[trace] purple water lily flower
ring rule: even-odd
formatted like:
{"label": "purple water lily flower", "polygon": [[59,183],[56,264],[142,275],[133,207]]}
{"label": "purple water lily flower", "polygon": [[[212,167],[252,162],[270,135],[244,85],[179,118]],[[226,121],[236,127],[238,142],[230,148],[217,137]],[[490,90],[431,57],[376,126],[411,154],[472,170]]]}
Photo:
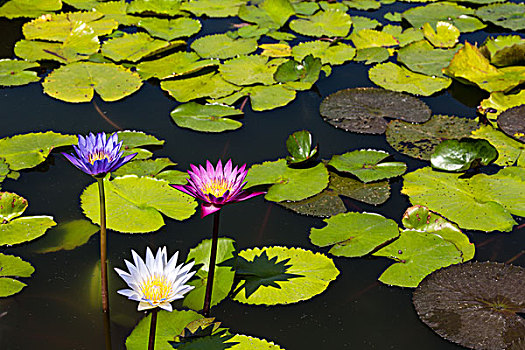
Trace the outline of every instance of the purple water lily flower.
{"label": "purple water lily flower", "polygon": [[118,137],[116,133],[106,139],[106,133],[99,133],[95,135],[92,133],[85,137],[78,135],[78,145],[73,145],[77,157],[71,154],[62,153],[72,164],[87,174],[94,176],[103,176],[108,173],[114,171],[135,157],[137,153],[122,157],[123,152],[120,151],[123,142],[118,142]]}
{"label": "purple water lily flower", "polygon": [[244,164],[239,170],[236,165],[232,170],[232,163],[230,159],[223,168],[221,161],[219,160],[215,169],[209,161],[206,162],[206,169],[202,166],[197,167],[190,164],[192,171],[188,170],[189,177],[187,185],[170,185],[173,187],[191,196],[202,200],[201,209],[201,218],[220,210],[223,205],[242,201],[266,193],[264,192],[255,192],[249,193],[242,190],[245,185],[244,179],[249,171],[245,170],[246,164]]}

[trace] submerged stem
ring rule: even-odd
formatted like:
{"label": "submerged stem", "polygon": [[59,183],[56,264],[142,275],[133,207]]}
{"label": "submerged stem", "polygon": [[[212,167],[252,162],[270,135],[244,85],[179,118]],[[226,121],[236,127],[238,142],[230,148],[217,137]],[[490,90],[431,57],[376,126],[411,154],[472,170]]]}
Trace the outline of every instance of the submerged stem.
{"label": "submerged stem", "polygon": [[111,328],[110,317],[109,312],[104,312],[103,314],[104,322],[105,340],[106,350],[110,350],[112,349],[111,336]]}
{"label": "submerged stem", "polygon": [[151,312],[151,320],[149,336],[148,349],[148,350],[152,350],[154,349],[155,341],[157,318],[158,309],[154,308]]}
{"label": "submerged stem", "polygon": [[208,318],[210,311],[211,300],[213,285],[214,273],[216,260],[218,240],[218,235],[220,214],[220,210],[214,213],[214,221],[213,228],[212,243],[210,255],[209,267],[204,304],[203,309],[203,315]]}
{"label": "submerged stem", "polygon": [[98,186],[99,190],[100,208],[100,244],[101,278],[101,286],[102,308],[104,313],[109,313],[108,283],[107,276],[107,250],[106,227],[106,219],[105,198],[103,178],[97,178]]}

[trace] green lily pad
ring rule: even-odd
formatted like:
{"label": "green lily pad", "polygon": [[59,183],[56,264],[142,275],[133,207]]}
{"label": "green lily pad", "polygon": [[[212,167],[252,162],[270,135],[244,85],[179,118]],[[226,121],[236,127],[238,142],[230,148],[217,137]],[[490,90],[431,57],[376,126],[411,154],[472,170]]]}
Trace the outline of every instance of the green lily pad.
{"label": "green lily pad", "polygon": [[326,11],[327,10],[335,10],[339,11],[344,12],[348,11],[348,7],[344,4],[341,2],[335,2],[323,1],[319,1],[319,6],[320,6],[322,10]]}
{"label": "green lily pad", "polygon": [[418,28],[407,28],[403,30],[403,27],[398,25],[385,25],[382,31],[386,33],[392,34],[398,42],[399,47],[403,47],[413,42],[419,41],[424,39],[423,31]]}
{"label": "green lily pad", "polygon": [[[211,246],[211,240],[208,239],[201,242],[189,251],[187,261],[195,260],[195,265],[201,266],[196,273],[194,277],[188,284],[196,287],[185,295],[182,305],[199,312],[203,307],[208,277],[209,265]],[[211,303],[212,308],[228,296],[233,285],[235,273],[230,267],[220,265],[221,263],[234,257],[235,249],[233,239],[220,237],[218,241],[216,263],[213,284]]]}
{"label": "green lily pad", "polygon": [[212,72],[207,74],[195,77],[183,79],[162,81],[160,85],[162,89],[166,91],[179,102],[184,102],[203,97],[219,98],[229,95],[240,88],[226,81],[218,74]]}
{"label": "green lily pad", "polygon": [[402,175],[406,170],[406,164],[401,162],[381,162],[390,156],[387,152],[376,150],[358,150],[339,155],[334,155],[328,164],[332,166],[339,171],[348,172],[356,176],[362,181],[366,183],[390,178]]}
{"label": "green lily pad", "polygon": [[278,202],[278,204],[299,214],[304,215],[318,217],[329,217],[346,211],[346,207],[336,191],[327,188],[320,193],[312,197],[299,201],[290,201]]}
{"label": "green lily pad", "polygon": [[243,112],[233,107],[222,105],[208,104],[210,105],[201,105],[194,102],[184,104],[180,105],[171,112],[171,116],[174,122],[180,127],[188,128],[194,130],[204,132],[220,132],[237,129],[243,126],[241,122],[226,117],[238,115],[242,115]]}
{"label": "green lily pad", "polygon": [[26,284],[10,277],[30,277],[35,270],[29,263],[16,256],[1,254],[0,252],[0,297],[6,297],[20,292],[26,285]]}
{"label": "green lily pad", "polygon": [[235,16],[237,15],[240,6],[247,2],[244,0],[222,0],[219,2],[212,0],[193,0],[195,1],[183,2],[181,5],[180,9],[184,11],[190,12],[199,17],[205,15],[212,18],[219,18]]}
{"label": "green lily pad", "polygon": [[156,60],[142,62],[138,64],[136,70],[143,79],[146,80],[153,77],[161,80],[192,73],[206,67],[209,67],[220,64],[217,60],[213,60],[209,59],[205,60],[201,60],[199,56],[194,52],[176,52],[172,54]]}
{"label": "green lily pad", "polygon": [[435,26],[436,30],[431,26],[428,22],[424,24],[422,29],[425,37],[434,47],[443,48],[451,48],[455,46],[458,41],[460,35],[460,31],[452,24],[448,22],[438,21]]}
{"label": "green lily pad", "polygon": [[62,0],[63,3],[80,10],[87,10],[89,11],[95,7],[100,4],[99,0]]}
{"label": "green lily pad", "polygon": [[155,176],[158,179],[164,180],[171,184],[174,184],[183,185],[187,183],[187,178],[189,177],[187,172],[185,172],[174,170],[167,170],[162,172]]}
{"label": "green lily pad", "polygon": [[329,188],[341,195],[347,197],[372,205],[379,205],[384,203],[390,198],[390,186],[388,181],[382,181],[369,183],[365,183],[351,177],[338,174],[334,172],[330,172],[330,179]]}
{"label": "green lily pad", "polygon": [[99,231],[99,227],[83,219],[79,219],[61,223],[57,226],[49,230],[45,237],[32,245],[35,252],[40,253],[45,253],[56,252],[62,250],[72,250],[88,242],[91,236],[92,236]]}
{"label": "green lily pad", "polygon": [[[185,220],[195,213],[196,201],[191,197],[178,191],[173,190],[166,181],[151,178],[129,175],[109,181],[105,178],[104,183],[106,195],[107,228],[115,231],[129,233],[139,233],[152,232],[161,228],[165,224],[161,214],[177,220]],[[84,213],[95,224],[100,224],[98,185],[94,183],[86,188],[81,195],[81,206]]]}
{"label": "green lily pad", "polygon": [[[158,314],[155,342],[155,349],[160,350],[173,350],[173,347],[167,342],[173,340],[175,336],[179,335],[189,323],[203,318],[203,316],[191,310],[184,311],[174,310],[170,312],[161,309]],[[151,313],[140,320],[140,321],[127,338],[125,344],[127,350],[142,350],[148,347],[148,343],[151,320]]]}
{"label": "green lily pad", "polygon": [[471,132],[479,128],[479,124],[472,120],[465,118],[454,117],[438,115],[434,115],[430,120],[422,124],[414,124],[396,120],[391,121],[388,125],[386,132],[386,140],[393,148],[400,152],[415,158],[426,160],[430,160],[430,157],[433,152],[435,147],[444,139],[458,139],[471,136]]}
{"label": "green lily pad", "polygon": [[124,60],[133,62],[137,62],[142,58],[152,54],[170,45],[169,42],[162,40],[158,40],[151,38],[148,34],[139,32],[140,33],[126,34],[120,37],[110,39],[103,44],[100,52],[105,56],[115,61],[122,61]]}
{"label": "green lily pad", "polygon": [[408,21],[413,27],[418,28],[422,27],[426,23],[435,23],[442,21],[450,23],[460,30],[461,33],[472,32],[476,31],[485,27],[486,25],[473,16],[475,12],[473,9],[445,1],[445,2],[434,3],[421,7],[417,7],[411,8],[402,13],[402,17]]}
{"label": "green lily pad", "polygon": [[425,39],[408,45],[398,50],[398,62],[400,62],[407,66],[410,70],[430,76],[445,77],[442,72],[442,69],[448,66],[450,62],[456,53],[462,46],[458,46],[457,48],[445,50],[443,49],[434,49]]}
{"label": "green lily pad", "polygon": [[251,106],[254,111],[260,111],[269,110],[284,106],[291,102],[295,99],[296,95],[295,91],[284,86],[279,84],[276,85],[266,86],[259,85],[252,87],[247,91],[250,95]]}
{"label": "green lily pad", "polygon": [[385,132],[387,123],[384,117],[404,120],[413,123],[421,123],[426,121],[430,118],[431,112],[425,103],[414,97],[404,94],[376,88],[353,88],[338,91],[326,97],[322,102],[320,106],[320,113],[327,122],[336,127],[354,132],[376,134],[381,134]]}
{"label": "green lily pad", "polygon": [[461,228],[484,231],[510,231],[515,223],[516,223],[510,214],[523,215],[523,192],[525,187],[523,182],[514,176],[510,176],[504,172],[489,176],[482,174],[476,175],[469,179],[461,179],[458,174],[437,172],[426,167],[405,175],[402,193],[408,195],[412,204],[418,204],[423,205],[456,223]]}
{"label": "green lily pad", "polygon": [[294,8],[288,0],[264,0],[257,3],[258,4],[247,5],[247,4],[240,7],[238,13],[239,18],[247,22],[254,23],[262,28],[277,29],[283,26],[287,21],[289,17],[295,13]]}
{"label": "green lily pad", "polygon": [[481,18],[483,21],[487,21],[499,26],[516,31],[525,29],[525,4],[521,3],[504,3],[502,4],[492,4],[477,9],[475,13],[477,17]]}
{"label": "green lily pad", "polygon": [[500,113],[510,108],[514,107],[519,106],[525,103],[525,90],[522,90],[515,94],[506,94],[502,92],[495,92],[491,93],[489,97],[483,100],[478,107],[478,110],[482,113],[486,115],[489,120],[495,121]]}
{"label": "green lily pad", "polygon": [[385,61],[389,59],[390,55],[388,49],[381,47],[370,47],[372,48],[359,49],[356,53],[354,60],[359,62],[364,60],[366,65],[376,63],[380,63]]}
{"label": "green lily pad", "polygon": [[292,5],[296,13],[296,15],[304,15],[308,16],[314,14],[318,9],[319,11],[319,6],[317,3],[313,2],[293,2]]}
{"label": "green lily pad", "polygon": [[504,35],[492,38],[488,38],[480,49],[484,56],[488,57],[490,59],[490,63],[498,67],[525,64],[525,40],[518,35],[514,35],[502,36]]}
{"label": "green lily pad", "polygon": [[127,14],[127,9],[129,5],[126,1],[119,0],[117,1],[97,2],[95,6],[88,7],[88,11],[94,8],[94,10],[103,14],[105,19],[113,19],[121,25],[128,26],[136,26],[142,18],[134,16]]}
{"label": "green lily pad", "polygon": [[26,70],[40,66],[36,63],[15,60],[3,59],[0,62],[0,86],[18,86],[28,84],[32,82],[35,82],[40,80],[36,72]]}
{"label": "green lily pad", "polygon": [[321,37],[325,36],[330,37],[344,37],[348,35],[352,24],[351,17],[343,11],[335,10],[329,10],[325,11],[320,11],[311,16],[301,19],[292,20],[289,25],[292,30],[300,34],[315,37]]}
{"label": "green lily pad", "polygon": [[25,17],[34,18],[47,13],[60,10],[62,7],[62,0],[43,0],[39,1],[29,0],[12,0],[10,1],[4,2],[0,8],[0,17],[6,17],[10,19],[15,18],[21,17]]}
{"label": "green lily pad", "polygon": [[349,38],[357,49],[364,49],[374,47],[387,47],[396,46],[400,43],[396,40],[392,34],[371,29],[363,29],[359,31],[353,31]]}
{"label": "green lily pad", "polygon": [[381,1],[371,0],[346,0],[348,1],[343,1],[344,4],[351,8],[353,8],[359,10],[363,10],[365,11],[370,10],[379,9],[381,5]]}
{"label": "green lily pad", "polygon": [[435,235],[414,230],[404,230],[396,241],[379,250],[372,255],[377,256],[386,257],[397,261],[392,265],[379,276],[379,281],[389,285],[395,285],[405,287],[417,287],[424,277],[437,270],[444,267],[462,262],[461,253],[453,244]]}
{"label": "green lily pad", "polygon": [[317,194],[327,187],[329,180],[329,175],[325,166],[321,163],[314,167],[303,169],[296,169],[288,167],[285,159],[280,159],[276,161],[253,165],[249,170],[246,179],[247,183],[246,188],[261,185],[271,185],[265,197],[267,200],[276,202],[287,201],[297,201],[302,200]]}
{"label": "green lily pad", "polygon": [[231,83],[238,85],[251,85],[256,83],[260,83],[266,85],[271,85],[275,83],[273,76],[278,67],[283,61],[280,59],[268,61],[268,57],[257,55],[253,55],[251,56],[242,56],[225,61],[219,68],[219,71],[223,79]]}
{"label": "green lily pad", "polygon": [[[55,14],[47,14],[24,24],[22,28],[24,36],[28,40],[33,40],[38,39],[43,40],[64,42],[71,34],[71,30],[77,26],[85,24],[91,28],[95,36],[100,36],[109,34],[119,26],[117,21],[110,19],[105,19],[102,13],[90,11],[92,12],[78,12]],[[77,22],[83,22],[79,25]]]}
{"label": "green lily pad", "polygon": [[498,118],[498,126],[505,134],[518,140],[525,144],[525,103],[523,105],[511,108],[503,112]]}
{"label": "green lily pad", "polygon": [[509,137],[502,132],[491,127],[488,125],[486,126],[480,126],[479,129],[472,131],[472,137],[488,140],[498,151],[498,157],[494,163],[501,166],[510,166],[516,164],[521,159],[525,159],[525,145]]}
{"label": "green lily pad", "polygon": [[382,24],[378,21],[364,16],[351,16],[352,24],[352,30],[353,32],[357,32],[363,29],[374,29],[381,25]]}
{"label": "green lily pad", "polygon": [[173,162],[168,158],[158,158],[156,159],[138,160],[134,160],[125,164],[110,174],[114,177],[117,177],[127,175],[135,175],[139,177],[147,176],[152,177],[156,177],[160,172],[166,168],[177,164]]}
{"label": "green lily pad", "polygon": [[305,162],[311,159],[316,156],[318,150],[317,144],[312,150],[312,137],[311,133],[306,130],[303,130],[292,133],[288,138],[286,142],[286,147],[291,156],[287,156],[287,162],[290,164],[296,164]]}
{"label": "green lily pad", "polygon": [[232,39],[225,33],[223,34],[219,34],[204,36],[197,39],[191,44],[191,48],[200,56],[204,58],[214,58],[225,59],[234,57],[240,55],[246,55],[251,53],[256,50],[258,46],[256,38],[246,38]]}
{"label": "green lily pad", "polygon": [[297,45],[292,48],[292,54],[296,60],[300,61],[310,54],[321,59],[322,64],[339,65],[351,60],[355,55],[356,50],[350,45],[342,43],[337,43],[333,46],[330,42],[316,40],[318,41],[303,42]]}
{"label": "green lily pad", "polygon": [[4,158],[11,170],[19,170],[32,168],[45,161],[54,148],[76,144],[78,140],[76,136],[68,135],[64,135],[50,131],[43,133],[33,133],[4,138],[0,140],[0,158]]}
{"label": "green lily pad", "polygon": [[385,218],[379,214],[369,213],[343,213],[324,220],[327,226],[320,229],[312,228],[310,231],[310,241],[315,245],[321,247],[333,246],[328,252],[336,256],[355,257],[360,257],[368,254],[380,246],[399,237],[399,230],[397,224],[393,220]]}
{"label": "green lily pad", "polygon": [[4,224],[21,215],[22,215],[28,206],[28,203],[26,199],[14,193],[4,192],[0,192],[0,218]]}
{"label": "green lily pad", "polygon": [[434,77],[412,72],[404,67],[395,64],[391,62],[379,64],[369,69],[369,77],[372,82],[386,89],[403,92],[408,92],[416,95],[429,96],[446,88],[451,84],[451,80],[447,78]]}
{"label": "green lily pad", "polygon": [[198,20],[182,17],[181,18],[171,19],[147,18],[142,19],[138,22],[138,26],[145,29],[151,36],[169,41],[183,37],[189,37],[199,32],[201,28],[201,24]]}
{"label": "green lily pad", "polygon": [[473,167],[477,167],[481,165],[487,165],[491,163],[498,157],[498,153],[495,147],[490,144],[487,140],[467,138],[463,138],[459,140],[445,140],[435,147],[434,151],[431,156],[431,161],[432,167],[441,170],[457,172],[463,172]]}
{"label": "green lily pad", "polygon": [[525,82],[525,67],[517,66],[498,68],[490,64],[489,60],[483,56],[477,47],[465,42],[465,46],[459,50],[450,63],[448,67],[444,68],[443,72],[447,75],[454,78],[468,81],[477,85],[482,89],[490,92],[499,91],[508,91],[524,82]]}
{"label": "green lily pad", "polygon": [[117,133],[119,141],[123,141],[122,149],[127,150],[143,146],[162,146],[165,141],[157,139],[155,136],[146,134],[146,133],[139,131],[134,131],[127,130],[123,131],[118,131]]}
{"label": "green lily pad", "polygon": [[311,88],[314,83],[318,80],[322,67],[321,58],[315,58],[311,55],[308,55],[300,62],[293,60],[289,60],[280,65],[274,74],[274,80],[281,82],[286,82],[286,85],[296,90],[307,90]]}
{"label": "green lily pad", "polygon": [[50,73],[43,82],[44,92],[54,98],[68,102],[88,102],[92,100],[95,90],[103,100],[109,102],[121,99],[137,91],[142,85],[142,81],[139,75],[115,64],[107,63],[76,62],[59,68]]}
{"label": "green lily pad", "polygon": [[247,349],[254,350],[285,350],[272,342],[267,341],[263,339],[259,339],[254,337],[236,334],[231,338],[231,342],[239,343],[235,345],[228,349],[235,350],[243,350]]}
{"label": "green lily pad", "polygon": [[10,171],[8,165],[4,160],[0,158],[0,183],[4,181],[7,176],[9,175]]}
{"label": "green lily pad", "polygon": [[233,300],[243,303],[259,305],[265,305],[288,304],[310,299],[316,295],[322,293],[328,286],[331,281],[335,280],[339,273],[332,260],[322,254],[309,251],[298,248],[275,247],[256,248],[240,251],[236,263],[236,278],[240,279],[239,283],[234,287]]}
{"label": "green lily pad", "polygon": [[388,12],[383,16],[384,18],[385,19],[391,22],[400,22],[402,21],[402,17],[401,13],[397,12]]}
{"label": "green lily pad", "polygon": [[173,16],[181,14],[180,7],[181,0],[134,0],[129,4],[128,9],[128,13],[137,14],[149,14],[164,15]]}

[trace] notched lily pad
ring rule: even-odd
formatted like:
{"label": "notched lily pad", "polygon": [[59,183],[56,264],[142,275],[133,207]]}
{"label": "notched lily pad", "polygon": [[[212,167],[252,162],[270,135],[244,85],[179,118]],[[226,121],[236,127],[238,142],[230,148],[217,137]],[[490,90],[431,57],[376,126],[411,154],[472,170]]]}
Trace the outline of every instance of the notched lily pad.
{"label": "notched lily pad", "polygon": [[332,9],[324,11],[320,11],[311,16],[301,19],[292,20],[289,25],[292,30],[300,34],[309,36],[320,37],[324,36],[331,37],[344,37],[348,34],[352,24],[351,17],[343,11]]}
{"label": "notched lily pad", "polygon": [[218,98],[227,96],[240,89],[239,87],[224,80],[221,76],[222,75],[212,72],[211,73],[184,79],[162,81],[160,86],[179,102],[185,102],[202,97]]}
{"label": "notched lily pad", "polygon": [[475,262],[465,264],[455,265],[436,272],[427,277],[414,292],[413,301],[416,310],[421,320],[443,338],[466,347],[479,350],[492,349],[520,349],[525,342],[525,319],[518,313],[525,314],[525,270],[521,267],[492,262]]}
{"label": "notched lily pad", "polygon": [[421,123],[426,121],[431,117],[431,112],[427,105],[418,99],[408,95],[397,92],[374,88],[354,88],[339,91],[326,97],[322,102],[320,108],[320,112],[324,119],[335,127],[342,128],[346,130],[360,133],[381,134],[385,132],[387,123],[384,117],[403,120],[413,123]]}
{"label": "notched lily pad", "polygon": [[525,64],[525,40],[518,35],[502,35],[492,38],[488,38],[480,49],[484,56],[488,57],[493,65],[500,67],[502,66],[521,65]]}
{"label": "notched lily pad", "polygon": [[194,52],[176,52],[172,54],[156,60],[141,62],[138,64],[136,69],[142,78],[146,80],[153,77],[161,80],[173,77],[175,77],[195,72],[203,68],[220,64],[217,60],[203,60]]}
{"label": "notched lily pad", "polygon": [[517,107],[510,108],[499,115],[497,121],[499,128],[509,136],[518,140],[525,143],[525,104]]}
{"label": "notched lily pad", "polygon": [[442,72],[442,69],[449,65],[450,62],[458,50],[461,46],[454,49],[447,49],[433,48],[433,46],[425,40],[421,40],[410,44],[399,49],[397,53],[398,62],[400,62],[407,66],[410,70],[430,76],[445,77]]}
{"label": "notched lily pad", "polygon": [[6,17],[10,19],[14,18],[25,17],[33,18],[54,11],[59,11],[62,7],[62,0],[41,0],[37,1],[31,0],[13,0],[4,2],[0,8],[0,17]]}
{"label": "notched lily pad", "polygon": [[180,7],[181,0],[134,0],[129,4],[127,11],[128,13],[137,14],[141,14],[145,15],[152,14],[160,15],[175,16],[181,14]]}
{"label": "notched lily pad", "polygon": [[338,193],[331,189],[325,189],[320,193],[312,197],[299,201],[288,201],[278,202],[278,204],[299,214],[317,217],[328,217],[345,212],[346,208]]}
{"label": "notched lily pad", "polygon": [[292,133],[288,138],[286,142],[286,147],[291,156],[287,156],[287,160],[288,164],[299,164],[313,159],[317,155],[318,147],[316,144],[313,148],[312,134],[306,130],[303,130]]}
{"label": "notched lily pad", "polygon": [[384,203],[390,198],[390,186],[388,181],[382,181],[367,183],[362,182],[352,177],[330,171],[330,179],[329,188],[336,192],[340,195],[354,199],[358,201],[373,205],[379,205]]}
{"label": "notched lily pad", "polygon": [[170,45],[170,43],[164,40],[160,40],[154,39],[145,33],[139,32],[132,34],[125,34],[122,36],[114,38],[108,40],[102,45],[101,52],[103,55],[117,62],[120,61],[126,61],[137,62],[142,58],[152,54]]}
{"label": "notched lily pad", "polygon": [[214,58],[225,59],[234,57],[240,55],[246,55],[255,51],[258,47],[257,41],[255,38],[239,39],[232,39],[225,33],[223,34],[219,34],[204,36],[197,39],[191,44],[191,48],[200,56],[204,58]]}
{"label": "notched lily pad", "polygon": [[20,292],[27,284],[11,277],[30,277],[34,271],[34,268],[27,262],[16,256],[1,254],[0,252],[0,297],[6,297]]}
{"label": "notched lily pad", "polygon": [[497,150],[499,155],[495,163],[496,164],[502,166],[511,166],[517,163],[520,164],[525,158],[525,144],[515,140],[502,132],[488,125],[482,125],[476,130],[472,130],[472,137],[481,139],[485,139],[491,143]]}
{"label": "notched lily pad", "polygon": [[451,48],[455,46],[458,41],[459,36],[460,32],[455,26],[447,22],[440,21],[435,24],[436,30],[428,23],[423,24],[423,33],[425,37],[434,47],[443,48]]}
{"label": "notched lily pad", "polygon": [[0,62],[0,86],[18,86],[28,84],[32,82],[35,82],[40,80],[36,72],[28,70],[39,66],[37,63],[22,61],[6,59],[2,59]]}
{"label": "notched lily pad", "polygon": [[201,28],[201,24],[198,20],[182,17],[174,19],[163,19],[150,17],[141,19],[138,23],[138,26],[145,29],[151,36],[169,41],[183,37],[189,37],[199,32]]}
{"label": "notched lily pad", "polygon": [[495,147],[490,144],[487,140],[479,139],[463,138],[459,140],[445,140],[435,147],[434,151],[431,156],[431,161],[432,167],[441,170],[459,172],[465,171],[469,169],[478,167],[483,165],[487,165],[494,161],[498,157],[498,153]]}
{"label": "notched lily pad", "polygon": [[484,20],[500,26],[506,28],[516,31],[525,29],[525,4],[521,3],[512,3],[508,2],[501,4],[493,4],[482,7],[476,10],[476,16]]}
{"label": "notched lily pad", "polygon": [[241,127],[242,123],[236,120],[226,117],[243,115],[243,112],[233,107],[223,105],[213,104],[201,105],[194,102],[190,102],[178,106],[171,112],[171,116],[174,122],[180,127],[188,128],[196,131],[207,132],[220,132],[237,129]]}

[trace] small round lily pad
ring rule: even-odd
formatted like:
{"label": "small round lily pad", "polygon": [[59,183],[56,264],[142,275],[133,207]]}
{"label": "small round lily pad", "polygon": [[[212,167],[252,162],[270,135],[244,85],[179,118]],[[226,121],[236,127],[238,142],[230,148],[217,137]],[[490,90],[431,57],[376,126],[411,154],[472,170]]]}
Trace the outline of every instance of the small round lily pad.
{"label": "small round lily pad", "polygon": [[517,313],[525,313],[525,269],[521,267],[492,262],[476,262],[456,265],[438,271],[428,276],[420,285],[414,293],[413,302],[420,319],[442,337],[448,340],[459,344],[468,348],[480,350],[495,349],[522,349],[525,342],[525,319]]}
{"label": "small round lily pad", "polygon": [[525,103],[523,105],[511,108],[505,111],[498,116],[497,122],[499,127],[503,132],[509,136],[518,140],[525,143]]}
{"label": "small round lily pad", "polygon": [[431,156],[431,163],[434,168],[441,170],[458,172],[465,171],[473,167],[478,167],[482,165],[487,165],[494,161],[498,157],[498,153],[495,147],[486,140],[482,139],[463,138],[459,140],[445,140],[435,147],[434,151]]}

